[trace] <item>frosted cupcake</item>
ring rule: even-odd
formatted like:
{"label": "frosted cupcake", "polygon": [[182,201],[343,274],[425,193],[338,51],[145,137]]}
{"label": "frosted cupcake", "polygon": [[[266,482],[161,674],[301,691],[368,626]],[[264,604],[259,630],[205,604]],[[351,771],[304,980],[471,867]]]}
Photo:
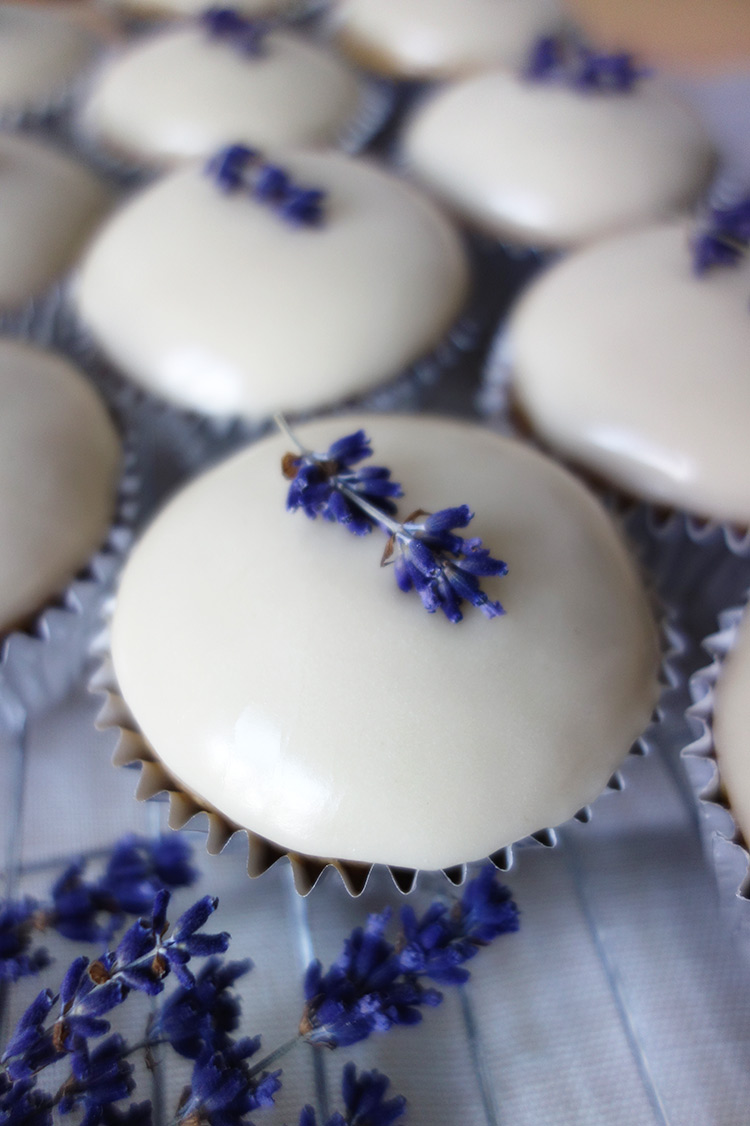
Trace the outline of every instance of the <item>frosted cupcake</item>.
{"label": "frosted cupcake", "polygon": [[[122,463],[120,440],[105,408],[83,375],[65,359],[27,344],[7,339],[0,341],[0,633],[2,640],[2,684],[12,684],[23,700],[39,702],[56,685],[66,685],[82,664],[96,616],[91,604],[102,595],[114,556],[100,558],[84,580],[71,584],[106,543],[114,521]],[[35,624],[34,637],[12,633]],[[51,603],[64,608],[49,610]]]}
{"label": "frosted cupcake", "polygon": [[553,0],[337,0],[332,9],[332,23],[336,41],[342,50],[364,68],[389,78],[415,80],[454,78],[499,65],[515,68],[521,65],[536,37],[554,30],[561,20],[559,5]]}
{"label": "frosted cupcake", "polygon": [[719,235],[708,232],[696,238],[693,225],[679,221],[652,226],[599,242],[554,265],[520,297],[488,375],[491,381],[510,377],[513,395],[534,431],[553,449],[629,495],[720,523],[750,527],[750,468],[745,452],[750,400],[747,365],[750,354],[750,259],[731,246],[736,237],[720,228],[735,216],[750,238],[750,208],[741,206],[717,212]]}
{"label": "frosted cupcake", "polygon": [[466,299],[468,276],[462,245],[448,222],[413,189],[370,164],[340,155],[290,151],[273,165],[254,152],[237,145],[223,152],[208,172],[194,166],[167,176],[135,197],[100,231],[81,265],[75,297],[83,321],[112,362],[138,384],[178,406],[220,419],[234,415],[256,423],[279,409],[304,412],[360,395],[396,376],[444,342]]}
{"label": "frosted cupcake", "polygon": [[4,248],[0,263],[0,311],[14,310],[41,294],[66,273],[111,204],[111,194],[104,184],[79,162],[47,146],[21,136],[8,134],[0,136],[0,244]]}
{"label": "frosted cupcake", "polygon": [[133,43],[105,63],[92,86],[80,119],[81,132],[113,154],[138,166],[162,167],[210,155],[227,142],[240,142],[274,149],[285,145],[323,146],[354,141],[365,125],[364,90],[353,71],[326,49],[290,31],[270,30],[266,24],[246,20],[230,9],[212,9],[197,20],[174,26]]}
{"label": "frosted cupcake", "polygon": [[503,242],[543,250],[566,249],[674,212],[691,205],[705,186],[712,168],[711,145],[692,113],[651,78],[644,78],[625,56],[599,56],[576,46],[569,59],[554,39],[540,42],[526,71],[520,76],[500,70],[479,74],[437,91],[418,108],[404,130],[401,157],[414,178],[471,225]]}
{"label": "frosted cupcake", "polygon": [[[123,575],[111,630],[117,685],[103,720],[125,727],[119,760],[145,759],[143,791],[174,790],[176,819],[183,820],[201,807],[213,810],[213,847],[241,826],[251,837],[251,872],[258,873],[281,852],[335,859],[356,886],[374,861],[398,868],[446,868],[488,855],[526,835],[565,820],[596,796],[648,722],[657,694],[657,651],[653,622],[637,575],[616,530],[599,506],[570,475],[531,450],[465,424],[379,415],[365,421],[377,462],[397,474],[404,500],[387,470],[358,465],[370,449],[356,418],[329,420],[299,428],[303,452],[286,436],[263,440],[192,483],[163,511],[137,547]],[[444,508],[470,499],[477,517],[465,507]]]}
{"label": "frosted cupcake", "polygon": [[56,6],[2,3],[0,7],[0,117],[5,121],[15,121],[30,113],[41,114],[59,108],[92,63],[101,47],[101,40],[80,16]]}

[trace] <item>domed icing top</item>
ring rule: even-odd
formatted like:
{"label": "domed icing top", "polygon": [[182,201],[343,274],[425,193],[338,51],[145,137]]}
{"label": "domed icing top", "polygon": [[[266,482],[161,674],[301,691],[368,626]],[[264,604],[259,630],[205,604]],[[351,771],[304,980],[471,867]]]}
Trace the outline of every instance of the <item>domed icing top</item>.
{"label": "domed icing top", "polygon": [[517,398],[536,430],[553,447],[634,495],[716,519],[750,526],[750,459],[746,452],[746,435],[750,417],[750,256],[734,267],[717,268],[698,278],[692,268],[690,224],[673,222],[628,233],[588,247],[550,268],[521,298],[511,317],[507,336]]}
{"label": "domed icing top", "polygon": [[364,392],[380,380],[396,375],[442,340],[465,301],[468,271],[462,246],[450,224],[414,189],[370,164],[336,154],[288,153],[278,157],[295,182],[325,191],[324,220],[319,226],[299,228],[283,221],[273,209],[242,192],[227,195],[198,167],[170,174],[131,200],[99,234],[81,267],[77,295],[81,314],[106,351],[128,374],[158,394],[203,413],[263,418],[278,409],[301,410]]}
{"label": "domed icing top", "polygon": [[113,513],[116,486],[120,465],[120,442],[104,406],[83,376],[65,360],[24,343],[7,340],[0,342],[0,627],[4,631],[21,623],[65,587],[103,541]]}
{"label": "domed icing top", "polygon": [[507,577],[482,580],[489,598],[501,598],[508,615],[490,621],[470,606],[459,625],[425,611],[416,595],[401,592],[390,568],[380,569],[384,535],[354,536],[341,526],[287,512],[280,460],[289,444],[278,436],[257,443],[194,482],[167,506],[137,546],[124,572],[113,623],[112,651],[121,693],[149,743],[179,783],[234,821],[295,852],[431,870],[479,858],[534,831],[563,821],[595,797],[648,721],[656,698],[657,654],[653,624],[639,579],[616,530],[598,504],[570,475],[534,451],[467,424],[376,415],[300,426],[297,436],[309,447],[324,451],[333,440],[363,425],[373,442],[373,462],[388,466],[404,487],[401,514],[468,502],[477,513],[470,531],[510,564]]}
{"label": "domed icing top", "polygon": [[258,56],[241,52],[231,41],[210,37],[204,27],[190,25],[171,28],[132,44],[102,68],[82,113],[82,127],[111,149],[142,163],[167,164],[208,156],[223,144],[238,142],[273,148],[283,145],[323,145],[335,143],[354,118],[360,104],[360,85],[352,70],[324,48],[290,32],[273,31],[264,36]]}
{"label": "domed icing top", "polygon": [[693,202],[706,184],[712,168],[712,149],[696,118],[653,79],[643,80],[627,92],[582,91],[558,84],[532,81],[500,71],[478,75],[438,91],[414,115],[403,136],[403,159],[415,178],[464,218],[496,237],[538,248],[568,248],[674,212]]}

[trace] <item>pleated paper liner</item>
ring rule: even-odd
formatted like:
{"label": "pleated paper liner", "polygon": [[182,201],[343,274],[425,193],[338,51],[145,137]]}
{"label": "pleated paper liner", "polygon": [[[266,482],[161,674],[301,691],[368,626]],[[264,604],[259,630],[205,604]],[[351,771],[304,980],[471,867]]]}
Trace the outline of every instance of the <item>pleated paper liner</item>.
{"label": "pleated paper liner", "polygon": [[[164,794],[169,802],[169,826],[174,829],[184,828],[200,815],[207,819],[207,852],[218,854],[236,833],[245,833],[249,852],[247,870],[251,878],[258,878],[280,860],[290,863],[297,892],[304,896],[310,892],[328,867],[337,871],[347,892],[353,897],[363,893],[373,868],[383,866],[307,855],[287,849],[226,818],[220,811],[183,786],[164,766],[143,735],[119,691],[108,649],[107,631],[98,640],[99,665],[90,683],[91,690],[105,699],[97,720],[99,729],[117,729],[118,738],[113,760],[114,766],[137,766],[141,772],[135,795],[137,800],[148,800]],[[680,667],[687,645],[684,635],[672,615],[667,615],[662,626],[661,696],[651,723],[633,746],[622,764],[611,777],[604,792],[594,803],[579,810],[573,819],[587,824],[594,814],[603,816],[605,795],[622,791],[626,785],[637,785],[637,758],[661,747],[671,717],[682,712],[682,704],[676,704],[682,682]],[[531,846],[551,848],[558,844],[556,828],[543,828],[523,840],[501,848],[488,858],[500,871],[508,871],[513,865],[515,851]],[[387,865],[388,871],[397,889],[406,895],[414,888],[419,872],[415,869]],[[469,864],[462,864],[443,870],[446,880],[455,885],[463,884]]]}
{"label": "pleated paper liner", "polygon": [[696,738],[683,749],[682,758],[699,808],[699,822],[705,855],[715,874],[721,912],[729,929],[733,931],[745,947],[750,939],[750,849],[732,814],[722,782],[716,758],[713,734],[713,718],[716,686],[725,660],[734,648],[744,608],[737,605],[719,615],[719,630],[705,639],[703,646],[711,662],[694,673],[690,680],[690,691],[693,702],[687,714]]}

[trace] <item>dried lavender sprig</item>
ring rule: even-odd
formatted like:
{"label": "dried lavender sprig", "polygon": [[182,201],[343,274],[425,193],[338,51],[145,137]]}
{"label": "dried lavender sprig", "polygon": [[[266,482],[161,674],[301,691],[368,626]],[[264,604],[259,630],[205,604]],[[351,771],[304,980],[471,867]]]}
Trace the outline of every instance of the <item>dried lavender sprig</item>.
{"label": "dried lavender sprig", "polygon": [[569,35],[541,36],[531,48],[523,76],[532,81],[554,81],[582,92],[606,92],[623,93],[631,91],[638,81],[650,72],[636,65],[632,55],[625,52],[609,54],[594,51]]}
{"label": "dried lavender sprig", "polygon": [[265,161],[260,151],[241,144],[232,144],[222,149],[209,160],[205,170],[223,192],[227,194],[242,192],[251,198],[268,206],[293,227],[318,227],[324,220],[325,192],[320,188],[295,183],[289,173],[281,166]]}
{"label": "dried lavender sprig", "polygon": [[274,420],[290,441],[297,446],[297,453],[287,453],[282,460],[282,472],[291,482],[287,497],[287,510],[303,509],[309,518],[322,517],[342,524],[355,534],[367,534],[377,525],[390,535],[380,565],[394,563],[397,583],[404,592],[415,589],[428,612],[433,613],[439,608],[453,624],[462,620],[461,603],[467,601],[492,619],[505,613],[501,604],[488,598],[480,585],[480,578],[505,575],[508,569],[506,563],[492,557],[479,538],[464,539],[452,530],[466,527],[474,515],[466,505],[441,510],[433,514],[418,510],[401,523],[395,519],[396,508],[391,498],[402,495],[401,486],[390,480],[390,471],[383,467],[353,470],[352,466],[372,455],[370,442],[362,430],[335,441],[325,453],[316,453],[301,446],[282,415],[277,415]]}
{"label": "dried lavender sprig", "polygon": [[370,916],[365,928],[356,928],[345,942],[342,954],[325,973],[317,960],[309,966],[305,980],[305,1003],[300,1028],[303,1038],[311,1044],[340,1047],[366,1039],[372,1032],[421,1022],[423,1006],[433,1007],[441,1003],[443,994],[422,984],[422,978],[444,984],[463,984],[470,975],[462,966],[492,939],[518,930],[518,911],[507,888],[497,882],[497,873],[490,863],[466,887],[452,909],[440,902],[433,903],[420,920],[410,907],[402,910],[402,933],[394,945],[384,935],[392,916],[389,910]]}
{"label": "dried lavender sprig", "polygon": [[198,21],[210,38],[226,42],[242,55],[251,58],[262,57],[266,51],[266,37],[272,28],[271,21],[250,18],[243,16],[235,8],[216,6],[207,9],[198,16]]}
{"label": "dried lavender sprig", "polygon": [[[388,1077],[375,1070],[357,1075],[355,1064],[350,1062],[345,1065],[342,1075],[342,1091],[345,1113],[336,1112],[327,1119],[325,1126],[389,1126],[404,1115],[407,1101],[401,1096],[386,1100],[385,1096],[390,1083]],[[305,1106],[301,1113],[298,1126],[318,1126],[314,1109],[310,1106]]]}
{"label": "dried lavender sprig", "polygon": [[197,876],[190,863],[191,851],[186,841],[177,833],[154,840],[128,835],[114,846],[104,871],[98,879],[87,881],[84,877],[86,865],[83,860],[74,861],[53,884],[49,903],[42,903],[29,897],[16,901],[0,901],[0,980],[14,980],[37,973],[49,963],[49,956],[44,948],[30,949],[33,935],[52,929],[65,938],[76,941],[108,943],[128,915],[138,915],[150,910],[155,895],[160,889],[189,886]]}
{"label": "dried lavender sprig", "polygon": [[710,208],[705,223],[693,240],[693,270],[699,277],[716,267],[738,265],[750,249],[750,195],[728,206]]}

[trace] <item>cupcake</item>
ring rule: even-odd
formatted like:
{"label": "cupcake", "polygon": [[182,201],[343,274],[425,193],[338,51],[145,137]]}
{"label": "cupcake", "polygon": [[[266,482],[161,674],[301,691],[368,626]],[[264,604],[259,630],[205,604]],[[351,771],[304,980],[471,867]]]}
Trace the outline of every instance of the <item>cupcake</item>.
{"label": "cupcake", "polygon": [[104,184],[79,162],[47,146],[22,136],[6,134],[0,136],[0,244],[4,247],[0,265],[0,311],[14,310],[41,294],[66,273],[110,205],[112,196]]}
{"label": "cupcake", "polygon": [[697,737],[683,750],[683,761],[699,802],[700,822],[705,850],[716,876],[721,905],[729,924],[745,938],[750,934],[750,905],[747,900],[750,887],[750,780],[748,776],[747,709],[750,687],[750,631],[742,607],[737,606],[719,615],[719,630],[705,640],[704,647],[713,660],[695,673],[689,682],[694,705],[687,711]]}
{"label": "cupcake", "polygon": [[[103,591],[105,574],[112,569],[101,557],[98,573],[89,570],[88,580],[76,584],[74,596],[70,585],[107,540],[115,518],[122,461],[120,440],[103,404],[82,374],[65,359],[25,343],[6,339],[0,342],[0,479],[0,635],[4,639],[2,680],[28,701],[44,698],[46,690],[78,671],[86,653],[86,630],[93,627],[94,615],[90,602]],[[48,610],[68,592],[65,611]],[[12,632],[33,626],[36,636],[29,638]]]}
{"label": "cupcake", "polygon": [[[438,869],[463,864],[570,817],[597,795],[648,722],[657,697],[658,656],[653,622],[640,580],[616,530],[598,504],[569,474],[535,452],[465,423],[381,415],[323,421],[298,428],[299,447],[327,451],[311,458],[280,435],[258,442],[191,483],[157,518],[133,552],[122,578],[110,634],[117,687],[103,718],[124,728],[119,760],[148,760],[145,788],[175,790],[177,820],[206,807],[214,812],[214,845],[241,826],[251,837],[250,871],[257,873],[282,851],[327,858],[365,875],[374,861],[398,869]],[[332,442],[365,424],[377,462],[393,470],[405,494],[394,531],[394,483],[386,470],[352,468],[370,449],[362,433]],[[372,506],[379,526],[359,537],[368,520],[338,487],[343,480]],[[477,506],[469,540],[455,535],[473,516],[466,506],[446,511],[442,506],[465,501]],[[348,527],[284,510],[297,505]],[[395,570],[379,567],[384,549]]]}
{"label": "cupcake", "polygon": [[[420,105],[406,126],[401,143],[401,158],[412,176],[471,226],[507,244],[539,250],[564,250],[670,214],[692,204],[705,186],[712,169],[712,148],[696,118],[653,78],[640,78],[628,60],[577,52],[569,69],[546,68],[545,40],[536,51],[542,57],[522,76],[498,70],[476,75],[437,91]],[[555,46],[547,48],[554,63]]]}
{"label": "cupcake", "polygon": [[4,4],[0,4],[0,114],[4,120],[15,121],[29,113],[40,114],[59,108],[96,56],[101,46],[101,40],[76,12],[61,5]]}
{"label": "cupcake", "polygon": [[443,344],[467,297],[468,271],[461,243],[448,222],[412,188],[370,164],[333,153],[288,152],[270,165],[256,152],[236,145],[222,153],[209,172],[194,166],[170,174],[131,199],[97,235],[81,265],[75,296],[81,319],[112,362],[141,386],[176,405],[216,418],[239,416],[253,423],[263,422],[276,410],[307,411],[365,394]]}
{"label": "cupcake", "polygon": [[682,510],[717,523],[750,527],[750,474],[743,451],[750,414],[750,384],[746,376],[750,348],[750,256],[696,273],[707,264],[705,235],[694,245],[694,232],[686,221],[671,221],[613,237],[579,251],[548,269],[521,297],[511,315],[489,373],[490,380],[510,379],[515,402],[535,433],[554,450],[630,496],[673,510]]}
{"label": "cupcake", "polygon": [[200,21],[178,24],[134,42],[106,62],[93,83],[80,118],[81,133],[117,157],[145,167],[162,167],[210,155],[224,144],[235,141],[270,148],[289,145],[324,146],[354,137],[354,127],[363,112],[363,90],[354,72],[325,48],[289,31],[272,30],[226,9],[208,11]]}
{"label": "cupcake", "polygon": [[388,78],[414,80],[454,78],[499,65],[515,68],[523,62],[530,47],[538,36],[555,29],[562,19],[556,0],[337,0],[332,9],[332,21],[335,39],[342,51],[366,69]]}

